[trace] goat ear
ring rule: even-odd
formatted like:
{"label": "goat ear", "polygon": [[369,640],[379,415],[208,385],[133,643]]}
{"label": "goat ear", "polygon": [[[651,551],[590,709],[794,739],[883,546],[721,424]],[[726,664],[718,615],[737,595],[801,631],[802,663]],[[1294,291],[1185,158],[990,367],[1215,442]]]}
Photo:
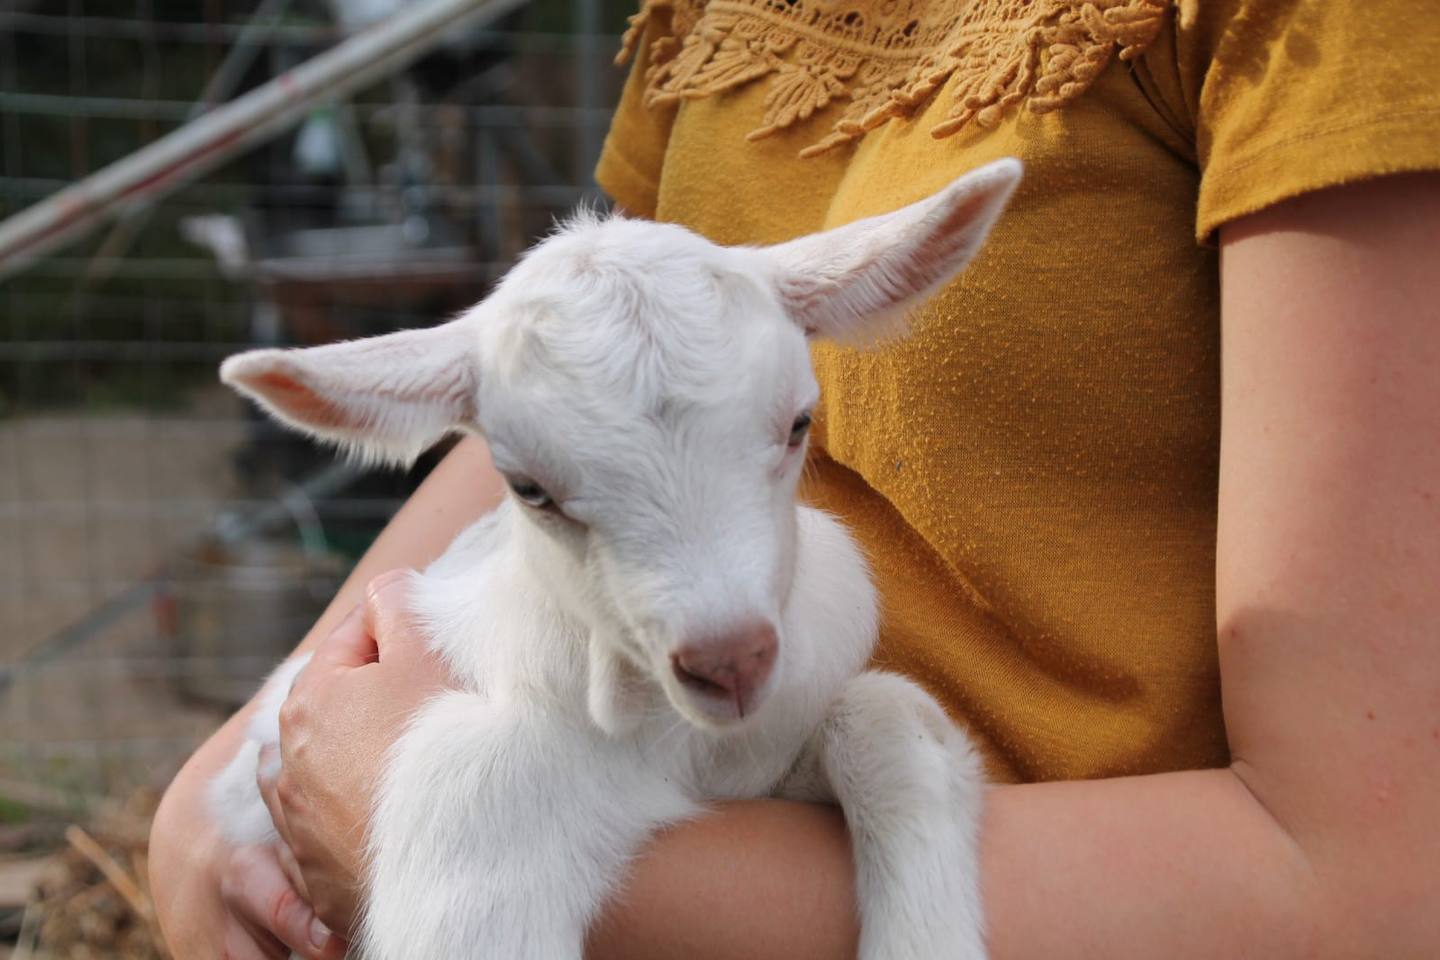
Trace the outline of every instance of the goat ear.
{"label": "goat ear", "polygon": [[589,639],[589,666],[587,704],[592,719],[601,730],[612,737],[624,736],[634,731],[644,717],[645,689],[644,678],[640,671],[601,637],[593,633]]}
{"label": "goat ear", "polygon": [[370,459],[407,464],[449,431],[475,421],[477,414],[477,340],[472,327],[458,320],[445,325],[312,348],[256,350],[231,357],[222,364],[220,378],[281,421],[315,437],[349,448]]}
{"label": "goat ear", "polygon": [[951,279],[978,251],[1021,178],[1021,162],[1007,157],[964,175],[933,196],[895,211],[765,249],[779,268],[775,274],[776,289],[787,312],[808,334],[862,344],[902,330],[906,313]]}

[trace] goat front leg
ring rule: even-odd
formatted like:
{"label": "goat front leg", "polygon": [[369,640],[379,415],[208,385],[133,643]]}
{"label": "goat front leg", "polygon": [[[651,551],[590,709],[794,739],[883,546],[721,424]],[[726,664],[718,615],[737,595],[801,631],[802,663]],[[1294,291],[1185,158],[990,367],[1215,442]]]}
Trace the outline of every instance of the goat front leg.
{"label": "goat front leg", "polygon": [[695,806],[645,770],[612,741],[603,741],[573,722],[515,704],[502,708],[475,694],[449,693],[426,705],[391,753],[371,829],[371,858],[359,954],[368,960],[581,960],[586,927],[621,878],[631,855],[656,827],[695,814]]}
{"label": "goat front leg", "polygon": [[[207,785],[207,799],[210,811],[226,840],[236,846],[278,843],[280,839],[257,785],[260,751],[264,746],[279,746],[279,713],[295,680],[310,660],[310,653],[283,662],[274,670],[262,688],[257,706],[246,732],[247,738],[230,762]],[[279,760],[276,752],[277,771]]]}
{"label": "goat front leg", "polygon": [[926,692],[909,680],[873,671],[850,680],[783,789],[784,795],[805,800],[835,800],[843,810],[852,841],[861,924],[859,960],[984,960],[985,951],[978,854],[978,837],[984,787],[982,765],[969,740]]}

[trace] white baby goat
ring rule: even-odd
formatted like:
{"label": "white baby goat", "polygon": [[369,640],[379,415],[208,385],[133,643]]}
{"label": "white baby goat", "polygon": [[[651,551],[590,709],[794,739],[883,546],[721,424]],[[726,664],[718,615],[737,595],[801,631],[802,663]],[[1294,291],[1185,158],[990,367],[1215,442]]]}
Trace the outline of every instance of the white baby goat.
{"label": "white baby goat", "polygon": [[[834,518],[794,502],[816,390],[806,336],[859,341],[896,331],[906,311],[951,278],[977,250],[1020,178],[1019,163],[1004,159],[965,176],[930,198],[895,212],[767,248],[721,248],[673,224],[581,217],[530,251],[487,299],[450,324],[306,350],[260,350],[228,359],[221,376],[286,423],[372,457],[406,462],[450,430],[482,433],[513,494],[502,508],[461,534],[443,557],[412,582],[411,607],[460,686],[424,705],[394,747],[377,794],[360,952],[373,960],[580,960],[587,926],[625,877],[628,862],[657,827],[700,815],[713,799],[770,796],[839,802],[853,838],[864,960],[975,960],[984,956],[976,845],[983,779],[970,744],[922,689],[897,676],[862,672],[876,637],[876,603],[862,556]],[[211,787],[214,810],[235,844],[276,839],[254,785],[258,745],[278,740],[278,707],[302,663],[290,662],[273,677],[248,745]]]}

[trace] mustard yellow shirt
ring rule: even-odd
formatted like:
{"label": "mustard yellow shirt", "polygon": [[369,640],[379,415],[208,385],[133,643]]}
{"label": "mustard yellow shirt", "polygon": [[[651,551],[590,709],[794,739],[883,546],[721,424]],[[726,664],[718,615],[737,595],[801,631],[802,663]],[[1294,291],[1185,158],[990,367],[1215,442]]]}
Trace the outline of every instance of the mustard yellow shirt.
{"label": "mustard yellow shirt", "polygon": [[913,336],[874,352],[819,345],[814,355],[823,395],[807,497],[844,517],[869,552],[885,604],[878,663],[920,679],[981,741],[999,778],[1021,780],[1098,777],[1227,763],[1215,650],[1214,571],[1219,415],[1217,227],[1299,193],[1393,171],[1440,169],[1440,27],[1426,5],[1388,0],[646,0],[625,43],[635,63],[596,174],[602,186],[630,211],[684,224],[721,243],[771,243],[895,208],[932,193],[964,171],[1006,154],[1023,158],[1027,178],[979,260],[913,318]]}

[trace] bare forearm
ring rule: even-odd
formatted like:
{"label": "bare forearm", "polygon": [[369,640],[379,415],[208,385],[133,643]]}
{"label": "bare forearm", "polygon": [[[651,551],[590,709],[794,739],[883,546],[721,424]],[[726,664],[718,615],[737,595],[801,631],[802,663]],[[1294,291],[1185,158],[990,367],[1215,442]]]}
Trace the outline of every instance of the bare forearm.
{"label": "bare forearm", "polygon": [[1180,958],[1315,957],[1312,941],[1320,894],[1297,847],[1229,769],[1124,778],[1001,787],[993,792],[982,837],[985,896],[993,960],[1016,958]]}
{"label": "bare forearm", "polygon": [[592,929],[586,952],[588,960],[735,960],[830,960],[853,957],[858,929],[855,918],[851,852],[843,818],[836,808],[773,800],[728,803],[702,819],[677,826],[656,837],[633,868],[622,893]]}
{"label": "bare forearm", "polygon": [[[984,887],[993,958],[1183,958],[1312,956],[1309,947],[1318,894],[1294,846],[1228,769],[1109,780],[998,787],[991,792],[983,834]],[[759,960],[848,960],[854,956],[856,928],[849,844],[838,810],[770,800],[730,805],[704,821],[675,828],[656,840],[635,870],[622,901],[610,909],[591,940],[590,960],[658,960],[680,956],[701,960],[727,960],[742,956]]]}

